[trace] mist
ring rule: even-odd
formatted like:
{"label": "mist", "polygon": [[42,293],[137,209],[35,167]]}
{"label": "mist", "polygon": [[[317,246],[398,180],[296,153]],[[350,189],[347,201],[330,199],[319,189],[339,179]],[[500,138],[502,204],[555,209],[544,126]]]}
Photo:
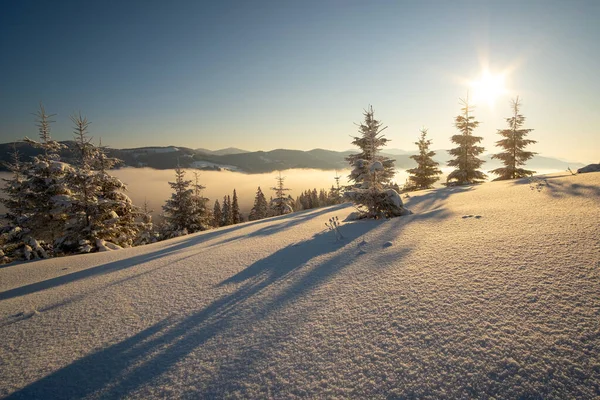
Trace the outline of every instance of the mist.
{"label": "mist", "polygon": [[[203,191],[203,195],[210,199],[209,205],[211,210],[217,198],[221,204],[224,196],[233,194],[233,190],[236,189],[241,212],[246,217],[252,207],[256,191],[259,185],[268,200],[274,193],[270,188],[276,185],[277,172],[258,174],[249,174],[227,171],[200,171],[186,168],[185,180],[194,180],[193,172],[199,172],[199,183],[206,187]],[[154,216],[158,216],[162,211],[162,207],[167,199],[171,196],[172,190],[168,183],[175,180],[174,170],[159,170],[148,168],[124,168],[109,171],[127,185],[128,189],[127,193],[135,205],[141,206],[146,200]],[[335,184],[335,171],[327,171],[312,169],[292,169],[280,171],[285,180],[285,187],[290,189],[289,194],[294,198],[307,189],[328,189]],[[406,170],[397,170],[394,181],[402,187],[408,176]],[[337,172],[340,177],[340,185],[348,185],[349,170],[341,170]],[[442,176],[435,186],[439,188],[452,168],[441,168],[443,172]],[[11,174],[7,172],[0,172],[0,178],[9,178]],[[537,173],[549,173],[557,170],[544,170]],[[4,206],[0,204],[0,213],[6,212]]]}

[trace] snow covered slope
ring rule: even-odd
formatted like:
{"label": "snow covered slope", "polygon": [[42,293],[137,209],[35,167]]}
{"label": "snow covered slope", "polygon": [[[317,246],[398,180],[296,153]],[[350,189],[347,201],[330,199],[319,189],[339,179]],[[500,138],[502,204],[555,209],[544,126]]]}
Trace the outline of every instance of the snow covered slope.
{"label": "snow covered slope", "polygon": [[137,248],[0,267],[0,396],[19,398],[217,397],[242,398],[348,397],[359,398],[593,398],[600,395],[600,172],[573,176],[552,176],[531,186],[527,180],[417,192],[404,202],[416,214],[387,221],[360,221],[341,224],[345,239],[337,242],[324,224],[332,216],[346,217],[354,208],[342,205],[242,224]]}

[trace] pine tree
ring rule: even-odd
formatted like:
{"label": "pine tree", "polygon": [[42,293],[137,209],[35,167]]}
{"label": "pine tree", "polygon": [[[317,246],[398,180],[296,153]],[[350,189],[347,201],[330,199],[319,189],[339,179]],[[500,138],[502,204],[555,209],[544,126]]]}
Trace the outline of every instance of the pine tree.
{"label": "pine tree", "polygon": [[266,199],[260,187],[258,187],[255,198],[253,206],[248,217],[248,221],[259,220],[268,217],[268,204]]}
{"label": "pine tree", "polygon": [[104,148],[94,146],[88,132],[90,122],[80,113],[71,117],[74,127],[75,142],[79,157],[73,169],[67,174],[71,192],[71,200],[70,217],[66,222],[64,235],[55,242],[63,252],[84,252],[113,250],[133,246],[139,231],[139,225],[136,221],[140,210],[132,204],[131,200],[125,193],[127,186],[117,178],[110,175],[107,171],[116,165],[121,160],[107,157]]}
{"label": "pine tree", "polygon": [[173,190],[171,198],[167,200],[163,208],[164,225],[163,229],[162,236],[169,238],[188,234],[189,223],[193,210],[193,190],[191,187],[192,180],[184,180],[185,172],[181,167],[177,166],[175,170],[176,177],[175,182],[168,182]]}
{"label": "pine tree", "polygon": [[484,151],[483,147],[477,145],[483,138],[478,136],[473,136],[473,130],[477,128],[479,124],[471,114],[474,107],[469,104],[468,94],[466,100],[460,99],[462,106],[462,114],[455,118],[455,127],[461,132],[450,139],[459,146],[447,152],[456,158],[447,162],[449,167],[458,167],[448,175],[447,182],[454,181],[459,184],[468,184],[477,183],[485,180],[487,176],[482,172],[476,169],[480,168],[484,161],[477,157]]}
{"label": "pine tree", "polygon": [[498,130],[498,134],[504,138],[496,142],[497,146],[503,148],[504,152],[492,155],[492,158],[501,160],[505,167],[495,169],[489,172],[499,175],[499,180],[513,179],[532,176],[536,171],[527,170],[519,167],[525,165],[526,161],[532,158],[536,153],[523,150],[527,145],[536,143],[537,141],[524,138],[534,129],[523,129],[521,128],[525,122],[525,117],[520,112],[520,101],[518,95],[517,98],[511,102],[513,112],[513,116],[505,119],[510,127],[508,129]]}
{"label": "pine tree", "polygon": [[96,184],[96,194],[97,202],[95,206],[94,225],[94,238],[98,241],[108,242],[121,247],[129,247],[134,245],[136,239],[139,235],[139,230],[143,228],[136,220],[140,218],[144,220],[150,219],[146,224],[153,228],[151,217],[147,212],[147,204],[145,204],[146,211],[142,211],[134,205],[126,192],[128,187],[117,178],[107,172],[116,165],[123,161],[107,156],[101,141],[99,147],[92,147],[92,154],[91,167]]}
{"label": "pine tree", "polygon": [[409,157],[417,162],[417,167],[406,171],[410,174],[409,179],[409,186],[416,190],[432,188],[434,183],[438,180],[441,173],[441,171],[438,167],[439,163],[433,160],[435,152],[428,149],[431,144],[431,140],[426,140],[427,128],[420,129],[421,135],[418,142],[415,142],[419,149],[419,154]]}
{"label": "pine tree", "polygon": [[13,148],[12,159],[10,163],[5,163],[5,167],[13,174],[10,179],[2,178],[5,183],[1,190],[5,195],[5,197],[0,197],[0,202],[6,207],[7,211],[5,218],[11,226],[15,227],[21,224],[26,209],[25,202],[25,197],[24,174],[26,166],[22,160],[20,154],[17,149],[16,143],[13,143]]}
{"label": "pine tree", "polygon": [[223,201],[222,210],[222,215],[221,226],[228,226],[232,224],[233,222],[232,214],[231,199],[229,195],[225,196],[224,195]]}
{"label": "pine tree", "polygon": [[381,122],[375,119],[373,109],[371,105],[364,113],[364,122],[358,124],[360,136],[355,136],[352,144],[358,146],[361,151],[346,158],[354,168],[348,178],[352,183],[351,189],[344,194],[362,209],[362,217],[375,218],[399,216],[404,213],[403,203],[399,195],[391,186],[391,180],[395,173],[393,160],[379,154],[382,147],[386,145],[389,140],[384,137],[381,132],[388,127],[382,127]]}
{"label": "pine tree", "polygon": [[237,224],[244,221],[243,220],[243,219],[240,212],[237,195],[236,190],[234,189],[231,209],[232,217],[232,222],[233,224]]}
{"label": "pine tree", "polygon": [[291,204],[294,200],[290,201],[288,196],[286,198],[285,193],[291,189],[285,187],[284,182],[286,178],[281,176],[281,172],[280,171],[278,177],[276,177],[277,185],[271,188],[271,190],[275,191],[275,198],[273,198],[270,204],[271,211],[273,215],[284,215],[293,212],[293,208]]}
{"label": "pine tree", "polygon": [[214,204],[213,211],[213,226],[215,227],[219,227],[223,225],[221,225],[222,219],[222,214],[221,207],[219,203],[218,199],[216,199]]}
{"label": "pine tree", "polygon": [[211,217],[208,208],[209,199],[202,196],[202,190],[206,188],[199,183],[199,173],[194,170],[194,179],[192,201],[192,207],[188,230],[190,233],[209,229]]}
{"label": "pine tree", "polygon": [[341,193],[340,180],[340,175],[339,177],[336,170],[336,175],[334,176],[335,184],[331,188],[329,192],[329,202],[331,205],[340,204],[342,201]]}
{"label": "pine tree", "polygon": [[141,221],[138,222],[138,234],[135,240],[134,245],[143,245],[153,243],[158,241],[159,236],[154,227],[152,219],[152,211],[149,206],[148,202],[145,199],[142,209],[140,213]]}
{"label": "pine tree", "polygon": [[67,147],[51,139],[51,124],[55,121],[51,119],[55,114],[46,114],[44,107],[40,103],[40,109],[34,114],[38,129],[39,137],[39,142],[25,137],[24,141],[34,147],[42,149],[43,153],[34,157],[32,161],[24,171],[24,197],[23,201],[24,207],[23,213],[24,217],[21,223],[22,228],[33,238],[50,245],[62,234],[67,217],[67,212],[71,206],[70,190],[66,177],[72,170],[71,166],[60,161],[59,151]]}

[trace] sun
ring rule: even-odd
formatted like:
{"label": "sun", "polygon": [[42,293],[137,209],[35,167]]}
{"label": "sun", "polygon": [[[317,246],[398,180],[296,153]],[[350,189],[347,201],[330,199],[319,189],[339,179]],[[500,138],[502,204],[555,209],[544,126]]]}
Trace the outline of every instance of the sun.
{"label": "sun", "polygon": [[490,73],[490,71],[486,69],[482,73],[481,77],[477,81],[472,81],[470,85],[473,95],[473,102],[481,104],[486,103],[493,108],[497,99],[508,92],[505,86],[505,78],[503,74],[494,75]]}

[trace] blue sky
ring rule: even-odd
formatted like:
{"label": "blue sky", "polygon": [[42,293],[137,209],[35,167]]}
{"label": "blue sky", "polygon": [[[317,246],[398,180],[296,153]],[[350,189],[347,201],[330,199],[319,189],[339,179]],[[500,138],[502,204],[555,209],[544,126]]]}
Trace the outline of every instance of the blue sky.
{"label": "blue sky", "polygon": [[475,115],[481,122],[479,133],[488,151],[495,152],[496,130],[505,126],[503,118],[509,116],[509,99],[519,93],[532,138],[540,142],[532,149],[543,154],[587,162],[597,162],[600,145],[600,80],[597,75],[600,67],[600,2],[596,1],[294,1],[251,2],[155,1],[49,2],[51,1],[4,1],[0,18],[0,134],[3,142],[36,135],[32,114],[41,100],[49,112],[56,113],[53,136],[61,140],[71,138],[70,114],[80,111],[92,121],[91,135],[114,147],[158,145],[216,148],[232,146],[252,150],[325,148],[347,150],[364,108],[372,103],[379,118],[389,127],[386,134],[394,148],[413,149],[420,126],[427,126],[435,148],[449,148],[454,116],[459,112],[458,98],[465,96],[471,80],[476,80],[486,65],[495,74],[505,73],[508,92],[497,98],[494,106],[478,104]]}

